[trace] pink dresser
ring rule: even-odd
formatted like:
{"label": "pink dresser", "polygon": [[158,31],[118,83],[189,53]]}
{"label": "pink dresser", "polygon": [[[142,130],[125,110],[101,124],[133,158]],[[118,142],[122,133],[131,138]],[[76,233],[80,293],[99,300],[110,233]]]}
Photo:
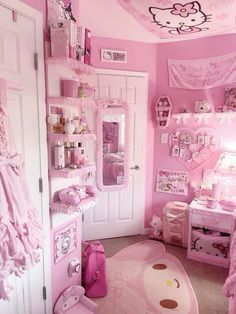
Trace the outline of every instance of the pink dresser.
{"label": "pink dresser", "polygon": [[183,202],[180,202],[174,201],[172,202],[168,202],[165,206],[163,210],[163,240],[167,243],[173,244],[185,247],[187,247],[188,239],[188,204]]}
{"label": "pink dresser", "polygon": [[197,199],[194,199],[189,206],[189,228],[188,249],[187,256],[192,259],[207,263],[213,264],[225,267],[229,267],[230,261],[230,248],[231,240],[235,230],[235,226],[236,212],[230,212],[223,209],[219,206],[214,209],[207,208],[206,201],[199,202]]}

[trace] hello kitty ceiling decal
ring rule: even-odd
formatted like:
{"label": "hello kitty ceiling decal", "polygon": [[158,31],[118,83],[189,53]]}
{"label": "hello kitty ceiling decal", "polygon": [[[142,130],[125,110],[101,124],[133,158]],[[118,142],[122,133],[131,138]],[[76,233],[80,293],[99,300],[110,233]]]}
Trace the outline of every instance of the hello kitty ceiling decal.
{"label": "hello kitty ceiling decal", "polygon": [[117,0],[121,6],[133,16],[140,24],[160,38],[179,38],[180,36],[185,38],[194,37],[201,37],[213,34],[218,34],[235,29],[236,0],[206,0],[189,2],[185,0],[184,1],[162,0]]}

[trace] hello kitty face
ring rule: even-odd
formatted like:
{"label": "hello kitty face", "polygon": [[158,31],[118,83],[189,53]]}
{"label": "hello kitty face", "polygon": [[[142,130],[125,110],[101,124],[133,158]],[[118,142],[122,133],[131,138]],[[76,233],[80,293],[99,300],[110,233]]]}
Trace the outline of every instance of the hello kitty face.
{"label": "hello kitty face", "polygon": [[67,236],[62,240],[61,247],[61,253],[64,254],[68,253],[69,249],[70,249],[71,239],[69,236]]}
{"label": "hello kitty face", "polygon": [[168,33],[175,34],[186,34],[198,32],[203,30],[207,30],[209,28],[199,28],[198,26],[208,22],[209,16],[202,12],[200,4],[198,1],[195,1],[184,4],[174,3],[173,7],[164,9],[156,7],[150,7],[149,10],[153,17],[155,23],[162,28],[166,27],[171,29]]}

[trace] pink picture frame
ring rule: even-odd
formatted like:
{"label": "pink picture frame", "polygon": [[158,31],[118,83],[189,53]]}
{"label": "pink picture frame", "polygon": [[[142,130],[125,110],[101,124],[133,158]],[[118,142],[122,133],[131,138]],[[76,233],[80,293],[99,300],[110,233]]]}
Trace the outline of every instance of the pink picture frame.
{"label": "pink picture frame", "polygon": [[54,234],[54,242],[53,240],[54,248],[54,263],[56,264],[58,263],[69,254],[74,251],[77,247],[77,224],[78,223],[74,222],[68,225],[67,225],[58,231],[57,230]]}

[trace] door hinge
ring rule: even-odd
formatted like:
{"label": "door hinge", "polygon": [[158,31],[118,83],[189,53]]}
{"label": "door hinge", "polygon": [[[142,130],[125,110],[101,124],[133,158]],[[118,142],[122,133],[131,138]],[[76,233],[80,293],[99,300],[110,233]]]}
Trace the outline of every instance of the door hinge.
{"label": "door hinge", "polygon": [[38,70],[38,54],[36,51],[34,54],[34,66],[35,70]]}
{"label": "door hinge", "polygon": [[43,294],[43,300],[46,300],[47,299],[46,286],[43,286],[42,290]]}
{"label": "door hinge", "polygon": [[43,193],[43,179],[41,178],[39,178],[39,192],[42,193]]}

